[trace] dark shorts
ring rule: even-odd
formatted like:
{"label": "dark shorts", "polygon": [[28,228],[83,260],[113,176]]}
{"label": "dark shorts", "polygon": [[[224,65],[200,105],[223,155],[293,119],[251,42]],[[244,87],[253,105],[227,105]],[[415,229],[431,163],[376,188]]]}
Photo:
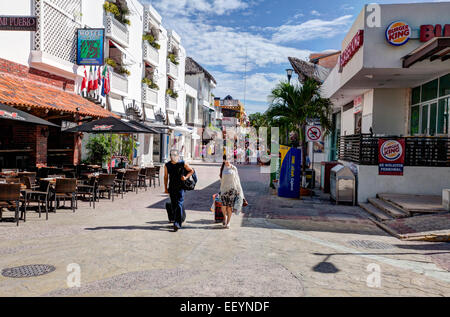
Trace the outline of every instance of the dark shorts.
{"label": "dark shorts", "polygon": [[238,191],[234,189],[231,190],[221,195],[222,206],[229,207],[234,207],[236,201],[239,195]]}

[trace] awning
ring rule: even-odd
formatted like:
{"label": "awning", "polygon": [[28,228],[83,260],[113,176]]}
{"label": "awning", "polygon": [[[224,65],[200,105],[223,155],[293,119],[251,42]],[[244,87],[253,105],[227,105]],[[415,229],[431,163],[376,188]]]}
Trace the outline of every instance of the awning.
{"label": "awning", "polygon": [[154,109],[149,107],[144,107],[145,114],[146,120],[152,121],[156,120],[155,115]]}
{"label": "awning", "polygon": [[8,106],[3,104],[0,104],[0,119],[11,120],[29,124],[41,125],[48,126],[59,127],[59,126],[52,123],[30,114],[25,112]]}
{"label": "awning", "polygon": [[182,133],[187,134],[187,133],[189,134],[193,133],[193,131],[184,127],[181,127],[177,126],[175,127],[169,127],[170,130],[174,130],[173,131]]}
{"label": "awning", "polygon": [[[175,120],[174,113],[170,112],[168,112],[168,122],[170,126],[175,126],[176,124]],[[171,127],[170,127],[171,129],[173,128]]]}
{"label": "awning", "polygon": [[118,99],[114,98],[110,97],[112,98],[108,98],[109,100],[110,105],[111,109],[112,112],[120,114],[125,114],[125,107],[122,99]]}
{"label": "awning", "polygon": [[112,133],[110,134],[119,133],[124,133],[149,134],[154,133],[149,131],[149,129],[144,129],[124,120],[119,119],[115,117],[108,117],[93,121],[92,121],[70,129],[62,131],[65,132],[83,132],[90,133],[101,134]]}
{"label": "awning", "polygon": [[112,113],[98,105],[95,104],[74,93],[66,92],[52,86],[39,83],[35,81],[24,78],[14,76],[4,73],[0,73],[0,102],[4,104],[16,107],[27,107],[69,113],[73,114],[77,113],[83,116],[102,117],[110,117]]}
{"label": "awning", "polygon": [[110,41],[123,55],[124,53],[124,66],[127,66],[132,65],[137,63],[136,60],[130,52],[123,48],[118,44],[111,40]]}
{"label": "awning", "polygon": [[403,58],[403,68],[408,68],[421,61],[428,59],[430,60],[430,62],[440,59],[442,62],[450,59],[450,37],[437,37],[427,42],[423,45],[413,51],[409,54]]}

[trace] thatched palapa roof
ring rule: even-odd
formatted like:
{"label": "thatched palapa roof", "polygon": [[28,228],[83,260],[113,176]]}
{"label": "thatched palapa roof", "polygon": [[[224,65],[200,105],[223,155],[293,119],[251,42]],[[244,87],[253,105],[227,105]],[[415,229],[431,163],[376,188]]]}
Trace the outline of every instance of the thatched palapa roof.
{"label": "thatched palapa roof", "polygon": [[322,84],[328,76],[331,71],[331,69],[309,62],[293,57],[288,57],[289,60],[294,70],[298,75],[301,82],[303,82],[309,78],[313,79]]}
{"label": "thatched palapa roof", "polygon": [[204,68],[193,59],[191,57],[187,57],[186,59],[186,63],[185,70],[186,75],[194,75],[202,73],[204,73],[205,77],[216,84],[217,86],[217,83],[214,77]]}

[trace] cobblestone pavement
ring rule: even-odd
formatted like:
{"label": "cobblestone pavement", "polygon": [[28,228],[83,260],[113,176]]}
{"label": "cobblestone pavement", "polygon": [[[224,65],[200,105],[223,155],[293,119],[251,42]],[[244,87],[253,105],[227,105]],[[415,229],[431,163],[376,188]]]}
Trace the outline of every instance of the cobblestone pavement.
{"label": "cobblestone pavement", "polygon": [[[403,242],[392,237],[367,220],[363,211],[356,207],[331,205],[323,199],[313,198],[304,201],[281,199],[271,194],[267,187],[268,175],[259,173],[258,167],[240,167],[240,175],[250,206],[240,215],[232,219],[231,230],[224,230],[213,222],[213,214],[209,211],[212,195],[218,191],[219,165],[197,163],[196,167],[200,181],[197,190],[186,195],[186,206],[188,217],[184,229],[174,233],[167,221],[164,205],[167,198],[158,187],[138,194],[130,193],[114,202],[102,200],[95,210],[82,201],[76,214],[68,210],[60,210],[47,221],[30,212],[27,221],[18,227],[8,222],[0,223],[0,269],[32,264],[49,264],[57,267],[53,273],[37,277],[14,279],[0,276],[0,296],[412,296],[450,296],[449,243]],[[74,276],[67,269],[72,262],[78,264],[81,270],[81,288],[68,288],[67,280]],[[380,271],[380,287],[368,282],[377,282],[376,270]]]}

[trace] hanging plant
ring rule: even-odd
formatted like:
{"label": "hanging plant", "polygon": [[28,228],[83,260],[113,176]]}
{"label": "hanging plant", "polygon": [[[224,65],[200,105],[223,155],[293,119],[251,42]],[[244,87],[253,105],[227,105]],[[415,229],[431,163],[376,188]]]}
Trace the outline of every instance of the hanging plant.
{"label": "hanging plant", "polygon": [[179,98],[178,97],[178,93],[173,91],[173,90],[169,88],[169,89],[166,90],[166,94],[171,97],[175,99]]}
{"label": "hanging plant", "polygon": [[126,17],[131,13],[126,5],[126,3],[122,2],[113,3],[106,0],[103,6],[104,10],[113,14],[117,20],[124,24],[131,25],[131,24],[130,20]]}
{"label": "hanging plant", "polygon": [[174,64],[177,65],[179,65],[178,59],[177,56],[173,53],[169,53],[168,56],[169,60]]}
{"label": "hanging plant", "polygon": [[117,69],[117,71],[118,73],[123,75],[130,76],[131,74],[131,72],[126,68],[122,66],[119,66]]}
{"label": "hanging plant", "polygon": [[106,64],[114,68],[118,67],[117,66],[117,62],[114,60],[110,58],[106,58],[105,61]]}
{"label": "hanging plant", "polygon": [[150,79],[148,78],[143,78],[142,81],[142,83],[146,84],[150,89],[159,90],[159,86]]}
{"label": "hanging plant", "polygon": [[158,50],[160,49],[160,44],[157,43],[155,37],[153,35],[149,34],[145,34],[144,36],[143,34],[143,40],[148,42],[151,46]]}

